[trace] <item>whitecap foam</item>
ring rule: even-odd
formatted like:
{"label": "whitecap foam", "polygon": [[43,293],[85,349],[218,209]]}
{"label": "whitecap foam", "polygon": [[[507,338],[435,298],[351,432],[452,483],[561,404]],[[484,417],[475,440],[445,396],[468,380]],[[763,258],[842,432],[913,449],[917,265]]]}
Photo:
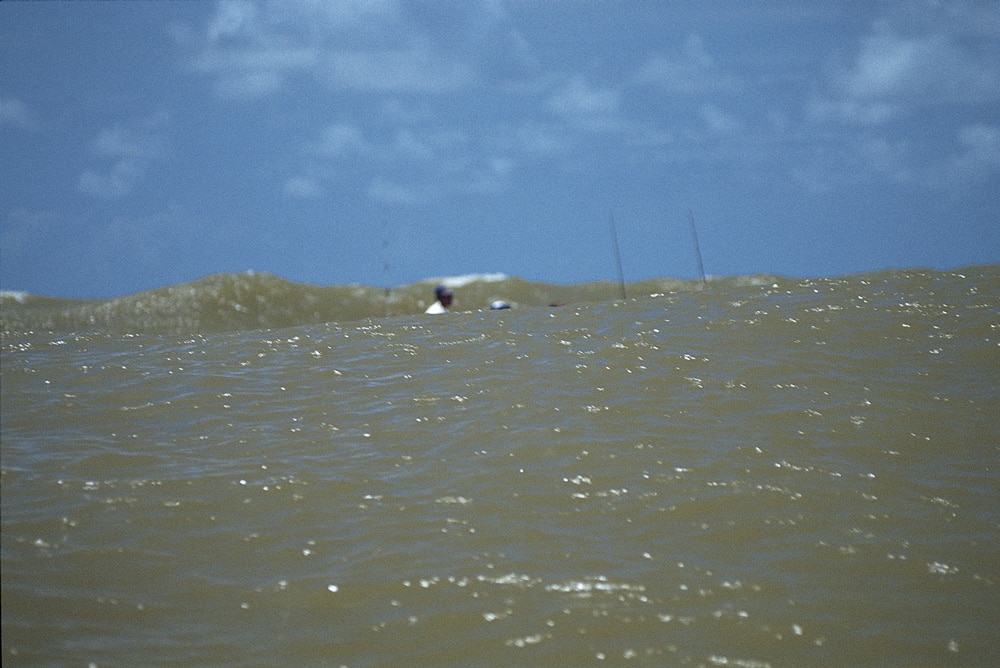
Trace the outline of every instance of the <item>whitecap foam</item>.
{"label": "whitecap foam", "polygon": [[16,291],[10,291],[4,290],[0,292],[0,300],[13,300],[19,303],[23,304],[28,296],[28,292]]}
{"label": "whitecap foam", "polygon": [[470,274],[441,278],[431,278],[424,281],[444,285],[449,288],[460,288],[475,282],[482,282],[486,283],[499,282],[507,279],[510,277],[503,273],[485,273],[483,274]]}

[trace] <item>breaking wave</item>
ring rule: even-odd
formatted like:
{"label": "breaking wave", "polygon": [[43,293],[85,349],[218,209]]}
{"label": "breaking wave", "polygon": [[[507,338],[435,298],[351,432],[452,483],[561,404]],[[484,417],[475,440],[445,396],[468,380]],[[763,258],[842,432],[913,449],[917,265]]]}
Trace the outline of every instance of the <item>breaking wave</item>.
{"label": "breaking wave", "polygon": [[[426,280],[392,288],[357,285],[323,286],[293,282],[269,273],[248,271],[239,273],[219,273],[188,282],[109,299],[73,299],[39,296],[13,291],[0,291],[0,328],[6,335],[36,331],[178,334],[273,329],[319,323],[422,314],[433,298],[433,288],[441,282],[457,291],[453,311],[474,311],[488,308],[493,301],[503,301],[512,306],[529,308],[619,299],[622,290],[616,282],[602,281],[566,285],[530,281],[497,273],[475,274]],[[627,296],[633,298],[657,294],[706,291],[717,296],[745,290],[775,289],[804,282],[765,273],[734,277],[712,277],[707,281],[657,278],[626,284]],[[939,273],[926,270],[890,271],[847,277],[858,281],[916,281]],[[994,283],[1000,265],[968,269],[993,275]],[[848,278],[808,279],[833,285]]]}

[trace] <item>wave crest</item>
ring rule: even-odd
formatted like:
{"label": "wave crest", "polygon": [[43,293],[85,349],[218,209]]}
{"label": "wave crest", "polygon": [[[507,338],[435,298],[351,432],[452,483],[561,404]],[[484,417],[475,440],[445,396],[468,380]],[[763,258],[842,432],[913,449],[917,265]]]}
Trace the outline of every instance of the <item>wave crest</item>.
{"label": "wave crest", "polygon": [[[433,288],[442,282],[456,290],[455,311],[487,310],[493,301],[503,301],[515,307],[546,307],[550,305],[615,300],[621,292],[617,282],[603,281],[565,285],[530,281],[501,274],[476,274],[429,280],[391,288],[358,285],[320,286],[292,282],[269,273],[248,271],[239,273],[218,273],[193,281],[106,300],[80,300],[37,296],[15,291],[0,291],[0,329],[6,335],[36,331],[73,332],[187,334],[282,328],[316,323],[339,322],[390,316],[419,316],[433,299]],[[729,295],[803,282],[768,274],[708,278],[708,295]],[[698,292],[704,289],[700,280],[654,278],[627,284],[629,298],[668,293]],[[995,285],[1000,264],[962,270],[978,274],[988,285]],[[842,282],[878,280],[894,272],[812,280]],[[924,270],[912,270],[910,279],[926,278]]]}

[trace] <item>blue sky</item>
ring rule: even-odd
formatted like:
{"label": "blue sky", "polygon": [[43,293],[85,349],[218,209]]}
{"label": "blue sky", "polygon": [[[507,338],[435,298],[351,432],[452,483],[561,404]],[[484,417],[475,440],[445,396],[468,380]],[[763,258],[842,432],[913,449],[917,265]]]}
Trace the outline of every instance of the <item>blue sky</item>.
{"label": "blue sky", "polygon": [[706,272],[716,275],[767,273],[815,277],[914,266],[945,269],[1000,259],[1000,2],[568,1],[281,0],[276,2],[0,2],[0,288],[55,296],[108,297],[196,279],[211,273],[252,269],[307,283],[396,285],[431,277],[495,272],[558,284],[617,278],[607,218],[616,216],[625,280],[662,276],[694,278],[698,272],[687,224],[689,206],[697,221]]}

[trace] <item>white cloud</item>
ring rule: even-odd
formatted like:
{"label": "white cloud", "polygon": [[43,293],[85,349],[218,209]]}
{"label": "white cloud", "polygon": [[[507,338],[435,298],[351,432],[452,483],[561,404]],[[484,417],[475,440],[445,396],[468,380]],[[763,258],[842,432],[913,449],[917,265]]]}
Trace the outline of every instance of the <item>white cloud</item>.
{"label": "white cloud", "polygon": [[79,191],[84,194],[104,199],[119,199],[129,194],[143,175],[143,167],[138,161],[131,159],[122,159],[109,169],[101,171],[93,169],[87,169],[80,176],[77,183]]}
{"label": "white cloud", "polygon": [[807,104],[806,109],[809,120],[815,123],[826,123],[830,122],[848,125],[865,126],[874,126],[881,125],[891,120],[898,113],[896,108],[889,103],[877,100],[861,100],[845,97],[836,98],[822,97],[814,97]]}
{"label": "white cloud", "polygon": [[956,182],[961,185],[990,183],[995,181],[1000,170],[1000,127],[982,124],[966,125],[960,129],[957,137],[958,149],[945,167],[940,178],[941,182],[947,184]]}
{"label": "white cloud", "polygon": [[218,4],[216,13],[207,28],[207,36],[210,41],[215,42],[236,36],[249,34],[253,32],[258,14],[257,6],[252,2],[245,0],[224,0]]}
{"label": "white cloud", "polygon": [[743,128],[743,124],[736,116],[724,111],[715,104],[705,104],[699,110],[699,114],[710,132],[714,135],[727,135],[738,131]]}
{"label": "white cloud", "polygon": [[850,98],[857,100],[879,100],[900,101],[919,106],[959,102],[978,102],[996,99],[1000,94],[1000,73],[996,57],[988,59],[965,47],[946,35],[938,34],[910,37],[903,37],[885,25],[879,25],[873,34],[865,39],[852,66],[839,76],[840,90]]}
{"label": "white cloud", "polygon": [[568,151],[573,142],[564,133],[553,127],[535,122],[527,119],[512,130],[505,130],[500,133],[504,138],[503,145],[515,151],[538,156],[546,156],[562,154]]}
{"label": "white cloud", "polygon": [[309,199],[322,198],[326,193],[325,188],[312,177],[296,176],[287,179],[283,187],[283,191],[285,195],[293,198]]}
{"label": "white cloud", "polygon": [[494,157],[482,168],[473,170],[471,174],[471,180],[468,187],[470,191],[474,192],[491,194],[501,192],[509,185],[509,178],[516,165],[513,160],[501,157]]}
{"label": "white cloud", "polygon": [[128,195],[145,176],[150,164],[164,154],[164,143],[160,131],[170,121],[166,114],[161,113],[127,125],[119,125],[103,130],[91,143],[91,151],[99,163],[113,163],[108,166],[95,166],[84,170],[77,182],[77,189],[84,194],[105,199],[118,199]]}
{"label": "white cloud", "polygon": [[588,116],[613,114],[617,111],[621,97],[617,92],[607,89],[599,89],[591,86],[581,77],[577,77],[557,91],[551,96],[548,102],[549,108],[557,113],[566,116],[584,115]]}
{"label": "white cloud", "polygon": [[606,130],[616,128],[619,123],[618,119],[621,97],[618,91],[608,88],[601,88],[590,85],[582,76],[577,76],[550,95],[546,103],[547,109],[575,126],[589,130]]}
{"label": "white cloud", "polygon": [[22,129],[32,129],[36,127],[37,123],[34,116],[25,103],[18,99],[14,98],[0,98],[0,128],[9,127],[14,127]]}
{"label": "white cloud", "polygon": [[161,150],[162,142],[159,137],[151,133],[148,127],[128,128],[121,126],[117,126],[102,131],[93,142],[92,147],[95,154],[112,158],[124,158],[135,159],[155,157]]}
{"label": "white cloud", "polygon": [[227,99],[255,99],[267,96],[280,90],[284,82],[282,75],[275,71],[260,71],[258,72],[248,72],[243,74],[226,76],[222,78],[215,84],[214,89],[219,97]]}
{"label": "white cloud", "polygon": [[279,27],[309,27],[314,33],[327,34],[339,34],[350,32],[355,34],[359,31],[384,29],[396,24],[402,14],[397,0],[340,0],[333,2],[326,0],[268,0],[267,13],[274,24]]}
{"label": "white cloud", "polygon": [[404,185],[381,178],[378,178],[371,183],[367,191],[370,198],[383,203],[412,206],[426,203],[435,198],[439,193],[431,184],[417,185]]}
{"label": "white cloud", "polygon": [[368,149],[363,132],[360,128],[353,124],[342,122],[336,122],[327,126],[322,132],[319,139],[311,145],[311,151],[330,156],[341,156],[360,153],[367,153]]}
{"label": "white cloud", "polygon": [[317,51],[311,48],[301,47],[251,45],[246,47],[209,51],[202,54],[193,62],[197,70],[206,72],[235,73],[249,73],[294,70],[308,67],[317,63]]}
{"label": "white cloud", "polygon": [[718,67],[706,49],[702,39],[696,34],[692,34],[687,39],[680,54],[673,57],[654,55],[630,80],[636,85],[653,85],[675,94],[689,96],[705,95],[709,93],[734,90],[738,88],[737,81]]}
{"label": "white cloud", "polygon": [[192,64],[193,70],[217,77],[213,88],[220,97],[230,99],[256,99],[279,92],[290,74],[308,69],[317,62],[318,56],[315,50],[304,48],[254,46],[250,47],[214,49],[202,53]]}
{"label": "white cloud", "polygon": [[813,94],[804,104],[806,128],[818,149],[812,166],[797,173],[806,180],[820,173],[827,182],[838,185],[880,182],[959,193],[996,175],[999,149],[995,139],[995,108],[1000,102],[1000,57],[993,39],[982,40],[965,20],[956,20],[957,15],[965,16],[960,2],[942,14],[900,10],[875,23],[871,31],[857,40],[847,66],[835,70],[822,91]]}
{"label": "white cloud", "polygon": [[[459,129],[459,121],[450,120],[452,107],[439,105],[443,96],[480,86],[507,85],[509,95],[525,95],[525,88],[509,84],[533,76],[535,64],[529,44],[513,26],[503,5],[492,1],[404,6],[394,0],[345,0],[341,2],[306,0],[263,2],[229,0],[218,5],[214,14],[199,31],[174,30],[178,43],[191,49],[189,70],[209,77],[216,96],[250,102],[283,95],[293,84],[310,83],[311,105],[327,96],[334,108],[344,108],[344,117],[327,125],[309,140],[298,142],[300,163],[292,166],[278,186],[289,197],[321,197],[333,190],[333,183],[348,165],[358,178],[368,179],[368,196],[388,203],[419,204],[446,192],[496,192],[510,181],[491,129],[480,127],[474,137]],[[618,106],[618,93],[585,86],[582,81],[570,84],[552,102],[565,117],[592,126],[608,123]],[[98,179],[90,179],[94,191]]]}
{"label": "white cloud", "polygon": [[518,162],[514,154],[525,151],[521,145],[500,133],[495,136],[474,135],[453,127],[400,127],[391,132],[364,131],[361,127],[349,122],[333,122],[324,129],[317,140],[303,145],[302,152],[306,163],[282,185],[285,195],[297,197],[322,197],[327,195],[332,184],[343,177],[346,170],[368,183],[365,191],[368,197],[378,202],[413,206],[425,204],[444,195],[466,193],[497,194],[509,187]]}
{"label": "white cloud", "polygon": [[431,38],[393,2],[352,0],[344,2],[322,2],[311,0],[272,2],[261,5],[245,0],[230,0],[221,4],[203,32],[204,38],[194,47],[199,51],[190,61],[191,70],[215,77],[214,91],[221,97],[255,99],[282,92],[294,73],[306,76],[325,85],[374,92],[429,93],[454,90],[468,85],[477,78],[473,66]]}
{"label": "white cloud", "polygon": [[928,146],[915,136],[892,138],[875,133],[853,141],[845,139],[839,149],[831,149],[795,170],[795,178],[811,189],[829,189],[863,183],[883,181],[902,186],[918,187],[958,194],[966,192],[971,188],[996,181],[1000,172],[1000,127],[980,124],[962,126],[956,132],[951,150]]}
{"label": "white cloud", "polygon": [[416,160],[429,161],[434,159],[435,152],[428,140],[423,137],[419,137],[410,129],[403,129],[397,130],[389,151],[399,157]]}
{"label": "white cloud", "polygon": [[858,151],[864,170],[885,176],[894,183],[903,184],[913,182],[916,177],[911,166],[913,162],[908,143],[903,140],[890,140],[884,137],[875,137],[859,143]]}
{"label": "white cloud", "polygon": [[474,78],[471,68],[463,62],[444,57],[425,48],[400,50],[370,51],[348,51],[332,53],[328,60],[329,72],[337,83],[346,87],[369,91],[403,93],[438,93],[456,90],[471,83]]}
{"label": "white cloud", "polygon": [[973,158],[976,163],[995,166],[1000,164],[1000,127],[977,124],[963,127],[959,134],[959,141],[966,150],[967,155]]}
{"label": "white cloud", "polygon": [[396,96],[390,96],[382,100],[379,105],[378,121],[398,126],[412,126],[431,122],[435,116],[435,108],[425,99],[415,102],[409,98],[405,102]]}

